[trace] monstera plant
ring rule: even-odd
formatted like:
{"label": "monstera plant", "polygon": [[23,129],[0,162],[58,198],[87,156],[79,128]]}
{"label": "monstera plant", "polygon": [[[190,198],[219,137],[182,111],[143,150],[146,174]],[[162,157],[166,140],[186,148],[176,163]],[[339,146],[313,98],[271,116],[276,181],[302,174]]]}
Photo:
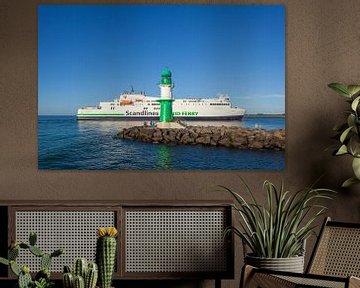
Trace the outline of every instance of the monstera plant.
{"label": "monstera plant", "polygon": [[339,83],[332,83],[327,86],[346,98],[346,100],[350,105],[350,109],[346,111],[347,117],[346,122],[340,124],[334,127],[334,129],[337,133],[337,138],[339,139],[340,143],[339,147],[334,151],[334,155],[344,155],[349,154],[352,158],[352,166],[354,174],[352,177],[343,182],[342,186],[345,187],[360,183],[360,109],[359,105],[360,99],[360,85],[346,85]]}

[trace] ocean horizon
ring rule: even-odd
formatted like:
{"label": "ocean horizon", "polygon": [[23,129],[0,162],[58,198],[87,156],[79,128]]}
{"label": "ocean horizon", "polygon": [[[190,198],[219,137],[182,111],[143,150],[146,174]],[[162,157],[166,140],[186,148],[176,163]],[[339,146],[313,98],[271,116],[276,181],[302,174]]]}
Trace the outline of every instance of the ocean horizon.
{"label": "ocean horizon", "polygon": [[[285,169],[285,152],[264,150],[257,151],[220,147],[212,147],[197,145],[173,145],[145,143],[123,139],[116,139],[116,135],[121,129],[143,124],[144,121],[111,121],[101,120],[93,121],[87,120],[78,122],[75,115],[38,115],[38,169],[43,170],[281,170]],[[211,121],[207,122],[185,121],[190,125],[221,126],[221,125],[251,128],[259,128],[268,130],[279,129],[285,129],[285,117],[244,117],[243,121]]]}

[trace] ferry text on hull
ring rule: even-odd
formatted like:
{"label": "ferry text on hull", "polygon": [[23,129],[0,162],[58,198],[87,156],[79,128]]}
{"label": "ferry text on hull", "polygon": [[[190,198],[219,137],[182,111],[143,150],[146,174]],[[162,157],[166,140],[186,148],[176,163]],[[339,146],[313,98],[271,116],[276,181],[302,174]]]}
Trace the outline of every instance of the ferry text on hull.
{"label": "ferry text on hull", "polygon": [[[82,120],[158,120],[160,115],[160,104],[157,97],[145,96],[144,92],[136,93],[132,91],[122,93],[119,98],[108,102],[100,102],[99,106],[93,107],[84,107],[77,110],[77,119]],[[193,98],[175,99],[173,102],[173,115],[175,120],[241,120],[245,113],[245,109],[236,107],[232,107],[229,96],[220,96],[215,98]]]}

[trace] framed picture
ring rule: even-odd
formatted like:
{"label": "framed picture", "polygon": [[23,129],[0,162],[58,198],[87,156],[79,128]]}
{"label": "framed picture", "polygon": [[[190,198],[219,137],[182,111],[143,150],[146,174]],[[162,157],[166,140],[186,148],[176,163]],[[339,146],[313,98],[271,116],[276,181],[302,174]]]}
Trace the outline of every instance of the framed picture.
{"label": "framed picture", "polygon": [[285,165],[285,6],[278,5],[38,5],[38,168],[42,170],[283,170]]}

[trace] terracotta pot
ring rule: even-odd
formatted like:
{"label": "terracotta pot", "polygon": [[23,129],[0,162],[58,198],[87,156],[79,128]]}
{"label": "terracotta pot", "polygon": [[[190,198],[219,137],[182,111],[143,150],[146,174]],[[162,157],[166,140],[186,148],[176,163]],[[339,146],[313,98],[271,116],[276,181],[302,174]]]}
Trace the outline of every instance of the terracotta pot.
{"label": "terracotta pot", "polygon": [[245,263],[252,266],[260,268],[278,271],[282,271],[302,273],[304,272],[304,256],[298,256],[286,258],[269,258],[257,257],[249,255],[246,255],[245,259]]}

